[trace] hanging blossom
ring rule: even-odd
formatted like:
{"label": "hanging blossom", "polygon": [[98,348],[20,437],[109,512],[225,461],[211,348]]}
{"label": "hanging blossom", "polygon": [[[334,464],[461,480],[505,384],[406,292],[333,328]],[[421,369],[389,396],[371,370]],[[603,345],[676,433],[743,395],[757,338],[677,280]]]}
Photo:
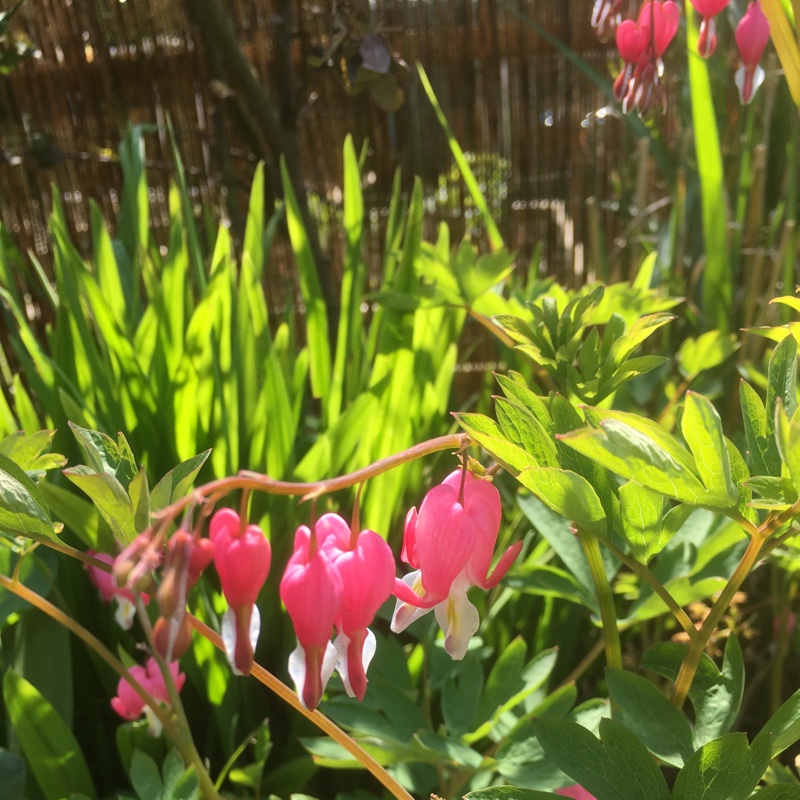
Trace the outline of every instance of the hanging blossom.
{"label": "hanging blossom", "polygon": [[637,20],[625,20],[616,28],[616,42],[620,55],[625,63],[614,83],[614,94],[617,101],[622,103],[625,114],[635,108],[641,114],[645,114],[654,106],[666,112],[666,93],[662,79],[664,72],[663,55],[678,30],[681,10],[673,0],[653,1],[642,6]]}
{"label": "hanging blossom", "polygon": [[[148,729],[151,736],[158,736],[162,730],[162,725],[152,710],[125,679],[121,678],[118,683],[117,694],[111,701],[112,708],[124,719],[131,721],[137,719],[144,713],[148,722]],[[164,704],[169,704],[169,694],[160,669],[155,659],[151,656],[144,666],[136,665],[130,668],[130,674],[152,697]],[[177,662],[170,662],[169,667],[176,688],[180,693],[185,681],[185,675],[179,671],[179,666]]]}
{"label": "hanging blossom", "polygon": [[751,101],[756,91],[764,81],[765,73],[759,62],[770,37],[770,28],[769,23],[761,8],[760,0],[750,2],[746,11],[736,28],[735,37],[742,63],[735,75],[735,82],[739,92],[741,102],[746,105]]}
{"label": "hanging blossom", "polygon": [[716,49],[716,28],[715,17],[729,4],[730,0],[690,0],[693,6],[702,17],[699,30],[699,34],[697,46],[699,55],[704,58],[710,57]]}
{"label": "hanging blossom", "polygon": [[617,27],[620,23],[621,19],[621,9],[623,0],[596,0],[593,9],[591,23],[592,27],[596,29],[598,39],[602,42],[606,42],[613,38]]}
{"label": "hanging blossom", "polygon": [[[333,670],[338,671],[348,694],[361,700],[366,692],[367,682],[366,672],[376,648],[375,636],[368,628],[379,608],[390,596],[396,583],[394,560],[391,550],[383,538],[371,530],[358,531],[358,525],[352,527],[338,514],[326,514],[315,523],[313,535],[308,526],[301,526],[296,532],[293,552],[281,582],[280,594],[294,625],[299,645],[290,656],[289,671],[304,705],[310,709],[316,708]],[[337,634],[335,641],[330,641],[334,628]]]}
{"label": "hanging blossom", "polygon": [[215,513],[209,525],[209,535],[214,547],[214,564],[220,579],[221,588],[229,607],[222,620],[222,635],[226,654],[235,674],[249,674],[254,660],[254,652],[260,631],[260,612],[255,604],[259,593],[266,580],[271,564],[271,547],[260,527],[252,524],[245,526],[237,513],[231,509],[225,508]]}
{"label": "hanging blossom", "polygon": [[[107,603],[113,600],[116,604],[115,619],[118,625],[124,630],[129,630],[132,626],[136,610],[134,598],[132,591],[125,587],[118,586],[114,574],[92,565],[88,565],[87,569],[91,581],[97,589],[102,600]],[[116,560],[111,555],[88,550],[88,555],[112,567]],[[149,603],[149,597],[143,594],[142,599],[145,604]]]}
{"label": "hanging blossom", "polygon": [[491,575],[488,575],[501,522],[501,503],[498,491],[489,481],[478,478],[466,470],[458,469],[430,491],[423,500],[418,513],[414,507],[407,515],[401,559],[416,569],[396,585],[395,593],[398,598],[391,625],[393,632],[401,632],[414,621],[432,609],[445,636],[445,650],[456,660],[463,659],[472,636],[477,632],[480,622],[477,609],[467,600],[467,591],[473,584],[485,590],[494,587],[507,571],[521,550],[522,542],[516,543],[504,553]]}

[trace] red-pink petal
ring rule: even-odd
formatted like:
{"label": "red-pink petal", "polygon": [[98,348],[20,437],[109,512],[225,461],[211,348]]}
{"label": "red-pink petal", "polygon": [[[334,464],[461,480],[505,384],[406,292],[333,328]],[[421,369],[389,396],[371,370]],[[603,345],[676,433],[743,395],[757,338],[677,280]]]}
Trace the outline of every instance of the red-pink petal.
{"label": "red-pink petal", "polygon": [[738,49],[743,63],[748,66],[754,65],[758,63],[770,38],[770,28],[769,23],[761,8],[760,0],[751,2],[736,29],[735,34]]}

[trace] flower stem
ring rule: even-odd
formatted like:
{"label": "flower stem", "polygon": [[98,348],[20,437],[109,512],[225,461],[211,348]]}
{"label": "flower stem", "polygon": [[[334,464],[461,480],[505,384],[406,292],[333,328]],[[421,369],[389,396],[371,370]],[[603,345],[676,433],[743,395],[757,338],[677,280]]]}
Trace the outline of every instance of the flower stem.
{"label": "flower stem", "polygon": [[62,625],[74,634],[93,650],[122,678],[127,681],[136,693],[151,709],[180,752],[186,764],[194,767],[197,773],[203,795],[208,800],[219,800],[219,796],[190,738],[186,732],[182,730],[174,714],[161,706],[130,673],[123,663],[94,636],[85,628],[47,600],[24,585],[0,573],[0,586],[24,600]]}
{"label": "flower stem", "polygon": [[608,667],[621,668],[622,664],[621,647],[617,622],[617,618],[611,588],[604,567],[597,537],[583,530],[578,529],[578,536],[589,565],[595,587],[601,618],[603,638],[605,643],[606,661]]}
{"label": "flower stem", "polygon": [[196,488],[191,494],[166,507],[157,516],[163,524],[175,519],[182,509],[190,503],[206,500],[216,500],[235,490],[253,490],[281,496],[299,496],[304,500],[314,499],[323,495],[351,487],[399,466],[439,451],[450,449],[463,450],[473,442],[467,434],[451,434],[429,440],[387,457],[346,475],[310,483],[280,481],[260,473],[244,470],[237,475],[215,480]]}
{"label": "flower stem", "polygon": [[[350,736],[317,710],[310,711],[303,706],[294,691],[293,691],[258,663],[254,663],[250,674],[299,712],[345,749],[357,760],[398,800],[413,800],[412,796],[373,758],[356,743]],[[192,627],[216,647],[224,652],[224,646],[220,636],[207,625],[191,614],[187,612]]]}
{"label": "flower stem", "polygon": [[742,583],[753,568],[758,559],[765,540],[762,533],[751,538],[747,548],[733,574],[717,599],[695,638],[691,640],[674,685],[671,699],[674,706],[682,708],[694,678],[705,648],[716,627]]}
{"label": "flower stem", "polygon": [[673,614],[676,620],[680,624],[691,640],[697,636],[697,630],[687,614],[665,587],[655,576],[649,568],[632,557],[627,555],[620,550],[609,540],[604,540],[604,545],[623,563],[635,574],[644,580],[662,600]]}

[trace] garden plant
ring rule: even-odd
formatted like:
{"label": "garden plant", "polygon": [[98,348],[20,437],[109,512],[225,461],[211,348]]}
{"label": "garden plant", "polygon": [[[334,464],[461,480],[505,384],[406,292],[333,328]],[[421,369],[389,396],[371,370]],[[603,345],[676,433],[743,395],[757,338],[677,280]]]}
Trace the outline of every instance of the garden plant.
{"label": "garden plant", "polygon": [[[360,250],[365,219],[360,158],[350,137],[345,143],[342,224],[347,244],[337,330],[333,336],[306,227],[285,168],[281,205],[265,209],[263,167],[256,170],[241,253],[223,225],[206,240],[195,222],[178,153],[168,248],[160,251],[150,237],[142,129],[132,127],[122,145],[123,201],[115,236],[93,208],[91,257],[84,259],[71,240],[57,191],[50,220],[56,280],[0,237],[0,296],[7,330],[0,368],[0,657],[7,731],[0,739],[0,798],[81,798],[418,797],[533,800],[557,796],[601,800],[787,800],[800,797],[795,762],[800,730],[795,611],[800,541],[800,433],[796,267],[792,186],[768,235],[782,244],[772,262],[784,288],[763,308],[737,286],[745,259],[728,257],[749,233],[727,222],[750,222],[756,192],[745,156],[733,180],[739,201],[730,213],[707,60],[719,58],[727,35],[717,15],[732,14],[737,96],[753,110],[770,79],[760,64],[771,33],[791,98],[800,106],[800,53],[794,28],[797,3],[647,2],[627,21],[620,1],[597,0],[591,20],[603,38],[614,36],[622,60],[605,88],[627,112],[649,115],[672,102],[666,53],[672,39],[685,29],[695,161],[675,171],[673,217],[630,281],[565,289],[532,268],[522,276],[421,67],[419,73],[485,231],[485,242],[452,243],[445,224],[426,242],[423,186],[418,179],[406,199],[399,174],[388,217],[380,287],[370,292]],[[286,223],[305,312],[272,319],[262,273],[276,230]],[[452,409],[452,386],[467,324],[487,332],[499,366],[470,401]],[[667,260],[690,247],[684,185],[690,172],[702,211],[703,281],[679,286]],[[662,149],[655,119],[625,123]],[[755,137],[752,110],[743,137]]]}

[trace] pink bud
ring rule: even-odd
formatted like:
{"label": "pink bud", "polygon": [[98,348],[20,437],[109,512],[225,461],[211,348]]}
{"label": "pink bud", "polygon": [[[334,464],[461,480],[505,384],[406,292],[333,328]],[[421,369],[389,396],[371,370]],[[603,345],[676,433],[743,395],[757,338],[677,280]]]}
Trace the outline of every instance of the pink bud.
{"label": "pink bud", "polygon": [[[107,603],[114,599],[117,605],[115,616],[118,625],[125,630],[129,630],[132,626],[135,613],[135,603],[133,594],[129,589],[118,586],[114,572],[107,572],[96,566],[88,565],[87,568],[90,579],[97,589],[102,600]],[[108,554],[95,552],[89,549],[88,554],[100,561],[114,567],[115,559]],[[149,602],[149,596],[144,594],[139,595],[146,606]]]}
{"label": "pink bud", "polygon": [[730,0],[689,0],[699,14],[704,17],[712,17],[718,14],[729,5]]}

